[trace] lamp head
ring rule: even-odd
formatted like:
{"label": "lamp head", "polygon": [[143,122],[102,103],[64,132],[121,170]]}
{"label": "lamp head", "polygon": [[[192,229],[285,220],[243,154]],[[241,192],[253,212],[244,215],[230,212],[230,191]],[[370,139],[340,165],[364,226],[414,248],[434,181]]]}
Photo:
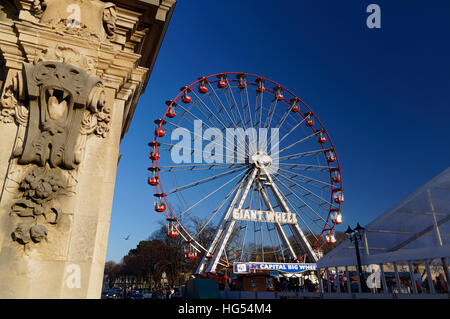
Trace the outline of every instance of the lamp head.
{"label": "lamp head", "polygon": [[347,229],[345,232],[345,233],[348,237],[352,237],[351,236],[354,232],[354,231],[349,225]]}
{"label": "lamp head", "polygon": [[355,229],[355,231],[359,233],[360,234],[362,234],[365,230],[365,228],[359,225],[361,224],[358,223]]}

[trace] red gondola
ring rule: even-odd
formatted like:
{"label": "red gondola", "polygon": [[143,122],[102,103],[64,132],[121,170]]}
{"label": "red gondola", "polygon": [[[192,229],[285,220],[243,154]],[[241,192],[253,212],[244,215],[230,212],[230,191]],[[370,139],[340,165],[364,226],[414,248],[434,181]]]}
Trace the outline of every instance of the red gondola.
{"label": "red gondola", "polygon": [[328,162],[334,162],[336,161],[336,157],[333,151],[332,150],[328,150],[326,153],[326,157]]}
{"label": "red gondola", "polygon": [[313,117],[311,113],[307,113],[306,115],[305,113],[305,122],[308,127],[312,127],[314,125],[314,121]]}
{"label": "red gondola", "polygon": [[323,130],[321,130],[318,136],[318,140],[320,144],[322,144],[326,143],[327,139],[325,134]]}
{"label": "red gondola", "polygon": [[336,203],[340,204],[344,202],[344,196],[341,190],[339,189],[337,189],[333,191],[333,199]]}
{"label": "red gondola", "polygon": [[172,230],[167,233],[167,236],[170,238],[176,238],[178,235],[178,231],[175,229]]}
{"label": "red gondola", "polygon": [[176,115],[176,109],[177,103],[172,101],[173,100],[168,100],[167,102],[166,100],[166,105],[170,107],[169,108],[166,113],[166,116],[169,118],[174,118]]}
{"label": "red gondola", "polygon": [[331,171],[331,173],[332,181],[336,183],[340,183],[342,179],[341,180],[341,175],[339,169],[337,168],[333,168]]}
{"label": "red gondola", "polygon": [[165,205],[162,203],[155,203],[155,211],[158,212],[164,212],[166,209]]}
{"label": "red gondola", "polygon": [[207,93],[208,89],[206,85],[207,83],[207,79],[204,77],[199,78],[200,81],[200,85],[198,91],[203,94]]}
{"label": "red gondola", "polygon": [[265,87],[264,86],[265,80],[262,78],[257,78],[256,81],[257,85],[256,90],[258,93],[261,93],[265,91]]}
{"label": "red gondola", "polygon": [[176,116],[176,112],[175,107],[174,108],[173,106],[169,108],[166,114],[166,116],[170,118],[174,118]]}
{"label": "red gondola", "polygon": [[189,92],[191,92],[191,89],[188,87],[183,87],[179,90],[184,91],[183,94],[182,99],[183,103],[187,103],[186,104],[191,102],[192,100],[191,95],[190,97]]}
{"label": "red gondola", "polygon": [[155,131],[155,135],[159,137],[163,137],[165,134],[165,129],[161,127],[160,128],[156,128]]}
{"label": "red gondola", "polygon": [[218,83],[217,87],[220,89],[222,89],[226,87],[227,85],[226,79],[226,75],[224,74],[222,74],[217,76],[219,80]]}
{"label": "red gondola", "polygon": [[300,112],[300,106],[298,105],[299,99],[297,98],[293,98],[290,100],[291,104],[291,111],[294,112]]}
{"label": "red gondola", "polygon": [[283,87],[277,86],[274,89],[275,94],[275,98],[278,100],[282,100],[283,99],[282,88]]}
{"label": "red gondola", "polygon": [[175,238],[177,237],[179,233],[178,230],[174,224],[175,219],[168,218],[169,223],[166,226],[167,236],[170,238]]}
{"label": "red gondola", "polygon": [[148,184],[152,186],[156,186],[157,185],[159,181],[158,177],[154,176],[153,177],[149,177],[148,180]]}
{"label": "red gondola", "polygon": [[163,127],[159,127],[162,125],[166,124],[166,121],[162,119],[157,119],[153,122],[158,126],[155,130],[155,135],[159,137],[163,137],[165,134],[165,129]]}
{"label": "red gondola", "polygon": [[154,151],[152,151],[149,156],[150,159],[153,160],[158,160],[160,158],[160,154]]}
{"label": "red gondola", "polygon": [[246,76],[243,74],[237,74],[237,76],[236,76],[238,80],[238,87],[239,89],[243,89],[246,88]]}
{"label": "red gondola", "polygon": [[193,260],[196,258],[197,254],[196,250],[194,248],[190,243],[192,241],[186,241],[186,244],[184,248],[185,255],[186,259]]}

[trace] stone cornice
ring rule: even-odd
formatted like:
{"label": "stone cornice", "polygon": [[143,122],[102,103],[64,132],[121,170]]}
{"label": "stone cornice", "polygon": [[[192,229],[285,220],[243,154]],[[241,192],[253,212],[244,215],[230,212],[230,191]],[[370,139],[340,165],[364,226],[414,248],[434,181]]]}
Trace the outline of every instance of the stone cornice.
{"label": "stone cornice", "polygon": [[22,53],[17,42],[17,36],[14,30],[13,25],[5,22],[0,22],[0,33],[2,36],[0,39],[0,50],[6,64],[6,67],[18,70],[20,70],[25,59],[22,55]]}
{"label": "stone cornice", "polygon": [[[120,8],[127,9],[132,11],[141,13],[136,31],[129,37],[130,41],[138,44],[135,47],[135,52],[141,55],[139,65],[144,68],[148,69],[143,82],[142,89],[139,94],[143,94],[160,48],[170,20],[176,4],[176,0],[111,0]],[[130,125],[136,106],[139,96],[136,97],[124,115],[124,122],[122,136],[126,133]],[[141,36],[143,40],[140,42]]]}

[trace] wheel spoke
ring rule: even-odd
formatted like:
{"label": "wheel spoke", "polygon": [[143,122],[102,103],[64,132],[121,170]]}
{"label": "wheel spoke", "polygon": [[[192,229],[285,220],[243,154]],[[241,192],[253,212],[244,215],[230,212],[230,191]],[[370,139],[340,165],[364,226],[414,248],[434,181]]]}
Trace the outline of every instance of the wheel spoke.
{"label": "wheel spoke", "polygon": [[[247,164],[241,164],[235,163],[237,164],[205,164],[201,165],[197,164],[193,165],[189,165],[189,166],[184,168],[182,167],[172,166],[171,168],[163,169],[161,168],[164,166],[158,166],[159,169],[160,167],[160,172],[175,172],[188,171],[209,170],[218,170],[230,168],[237,166],[244,166]],[[227,165],[228,166],[223,166],[223,165]],[[215,167],[218,166],[220,167]]]}
{"label": "wheel spoke", "polygon": [[289,166],[290,171],[291,170],[310,171],[316,171],[323,172],[331,170],[329,166],[317,165],[310,164],[292,163],[285,163],[280,162],[279,165],[280,166],[282,167]]}
{"label": "wheel spoke", "polygon": [[[289,194],[291,194],[299,200],[315,214],[319,219],[324,221],[325,222],[326,222],[324,218],[318,213],[309,205],[300,197],[295,193],[297,192],[290,191]],[[285,184],[278,178],[274,175],[273,175],[276,180],[287,189],[291,189]],[[315,219],[311,218],[312,221],[315,221],[313,220]],[[300,210],[301,208],[297,206]],[[288,181],[290,180],[288,179],[287,179]],[[306,213],[305,215],[307,215]]]}
{"label": "wheel spoke", "polygon": [[204,223],[200,228],[200,229],[197,234],[198,235],[200,235],[202,232],[213,218],[215,217],[217,213],[223,206],[225,204],[232,194],[234,194],[237,189],[238,189],[240,183],[239,181],[225,197],[219,205],[208,217]]}
{"label": "wheel spoke", "polygon": [[244,172],[241,173],[231,179],[220,187],[216,189],[211,192],[206,196],[202,198],[194,204],[179,214],[181,216],[183,215],[211,196],[218,191],[236,179],[244,173]]}
{"label": "wheel spoke", "polygon": [[[176,124],[171,122],[171,121],[166,120],[167,123],[172,125],[177,128],[180,128],[185,130],[191,134],[191,133],[195,136],[200,137],[200,139],[205,140],[202,135],[198,135],[198,134],[184,127],[182,127]],[[223,147],[229,150],[230,151],[234,154],[235,154],[235,150],[232,150],[222,144],[218,144],[217,142],[213,141],[206,140],[208,141],[215,144]]]}
{"label": "wheel spoke", "polygon": [[305,121],[305,118],[304,118],[296,124],[292,129],[291,127],[291,130],[280,139],[277,144],[274,145],[277,146],[286,138],[299,126]]}
{"label": "wheel spoke", "polygon": [[319,214],[314,210],[308,206],[312,212],[316,215],[318,219],[313,218],[308,214],[300,207],[296,205],[295,205],[287,198],[290,194],[294,195],[296,198],[302,201],[300,197],[294,192],[292,192],[288,186],[279,180],[278,181],[282,187],[283,186],[287,191],[286,195],[282,193],[285,200],[289,202],[290,205],[293,209],[299,218],[304,222],[306,227],[314,234],[309,228],[309,227],[304,220],[301,215],[297,210],[296,208],[297,208],[307,217],[311,220],[311,222],[321,229],[323,229],[323,225],[318,224],[316,220],[320,220],[323,221],[326,225],[326,220]]}
{"label": "wheel spoke", "polygon": [[[233,142],[230,144],[234,145],[234,141],[229,140],[226,133],[226,129],[225,132],[223,130],[219,130],[222,135],[222,137],[226,137],[225,138],[226,145],[225,143],[226,146],[228,142]],[[207,124],[197,117],[190,112],[189,113],[196,119],[202,121],[202,125],[206,125],[209,128],[213,128]],[[174,124],[174,123],[167,121],[168,123],[173,125],[177,127],[177,128],[181,128],[182,127]],[[190,121],[193,126],[195,125],[193,121],[191,119]],[[233,150],[233,154],[237,155],[237,152]],[[205,140],[202,135],[200,136],[202,140]],[[180,104],[179,106],[185,110]],[[214,124],[210,121],[207,122],[209,122],[212,124]],[[224,125],[222,126],[226,128],[226,126]],[[196,134],[194,135],[198,136],[200,135]],[[227,149],[231,151],[231,149],[227,148]],[[192,131],[187,130],[190,132]],[[208,140],[206,140],[206,141],[210,141]],[[186,111],[188,112],[187,109]],[[186,119],[188,120],[187,117]],[[213,114],[212,112],[211,114]]]}
{"label": "wheel spoke", "polygon": [[280,154],[285,151],[307,140],[308,140],[313,137],[317,136],[317,135],[319,132],[318,131],[302,139],[298,140],[295,142],[285,147],[276,153],[271,156],[274,156]]}
{"label": "wheel spoke", "polygon": [[327,200],[316,194],[310,190],[303,186],[302,186],[295,182],[291,179],[282,174],[278,172],[277,175],[278,175],[285,178],[289,180],[294,184],[302,189],[308,193],[306,194],[310,194],[317,198],[321,201],[331,206],[334,206],[334,208],[338,208],[331,202]]}
{"label": "wheel spoke", "polygon": [[[227,84],[228,91],[229,89],[230,96],[233,100],[233,105],[235,109],[236,109],[240,120],[243,125],[242,126],[246,129],[245,121],[244,121],[242,116],[237,105],[237,102],[234,96],[233,90],[232,89],[228,82],[227,81],[228,86]],[[230,109],[234,108],[230,106]],[[228,99],[226,99],[227,101],[228,103]]]}
{"label": "wheel spoke", "polygon": [[[236,122],[233,115],[233,118],[232,119],[226,108],[217,94],[213,88],[212,91],[224,110],[232,123],[234,128],[239,128],[239,127]],[[240,136],[239,137],[243,140],[246,145],[247,149],[248,147],[248,145],[244,135],[243,137],[239,129],[238,131]],[[227,97],[226,94],[224,94],[227,102],[227,104],[230,108],[230,112],[234,115],[232,112],[232,107],[231,107]],[[227,80],[227,87],[231,88]],[[234,145],[234,140],[232,144]],[[227,128],[227,126],[224,127]]]}
{"label": "wheel spoke", "polygon": [[[245,90],[246,104],[248,111],[250,122],[251,126],[249,127],[254,127],[253,122],[253,120],[251,112],[250,102],[248,93],[248,89],[246,85]],[[242,93],[241,95],[241,101],[242,99]]]}
{"label": "wheel spoke", "polygon": [[[294,179],[298,176],[299,177],[305,178],[304,179],[316,182],[322,184],[326,186],[333,187],[333,185],[329,183],[319,180],[301,174],[290,172],[292,171],[280,168],[278,169],[292,175],[293,176],[289,177]],[[308,184],[310,182],[308,181],[300,181]],[[314,185],[312,183],[311,185],[316,187],[318,187]],[[321,188],[323,188],[322,186]]]}
{"label": "wheel spoke", "polygon": [[188,188],[194,187],[199,185],[216,179],[225,176],[232,174],[241,170],[242,170],[242,168],[238,168],[233,170],[218,174],[212,176],[183,186],[175,188],[166,192],[166,195],[170,195],[170,194],[178,192]]}
{"label": "wheel spoke", "polygon": [[323,149],[319,149],[319,150],[310,151],[299,153],[283,156],[278,158],[278,160],[285,160],[296,159],[308,156],[315,155],[319,153],[323,153],[324,151]]}

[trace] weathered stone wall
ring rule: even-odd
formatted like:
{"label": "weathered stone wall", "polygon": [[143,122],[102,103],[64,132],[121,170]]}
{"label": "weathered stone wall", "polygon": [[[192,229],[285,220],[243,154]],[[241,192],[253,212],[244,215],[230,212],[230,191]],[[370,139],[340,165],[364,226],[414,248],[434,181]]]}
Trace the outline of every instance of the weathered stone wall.
{"label": "weathered stone wall", "polygon": [[146,7],[145,15],[153,11],[155,27],[159,25],[161,33],[150,32],[148,23],[142,26],[142,12],[132,10],[132,4],[141,1],[130,1],[125,9],[121,4],[96,0],[23,0],[8,2],[0,6],[0,55],[2,72],[0,108],[0,298],[100,298],[120,141],[128,126],[138,99],[147,81],[150,66],[141,60],[145,52],[142,44],[149,41],[149,47],[155,48],[154,43],[160,43],[169,17],[168,12],[175,1],[153,4],[141,3],[136,8]]}

